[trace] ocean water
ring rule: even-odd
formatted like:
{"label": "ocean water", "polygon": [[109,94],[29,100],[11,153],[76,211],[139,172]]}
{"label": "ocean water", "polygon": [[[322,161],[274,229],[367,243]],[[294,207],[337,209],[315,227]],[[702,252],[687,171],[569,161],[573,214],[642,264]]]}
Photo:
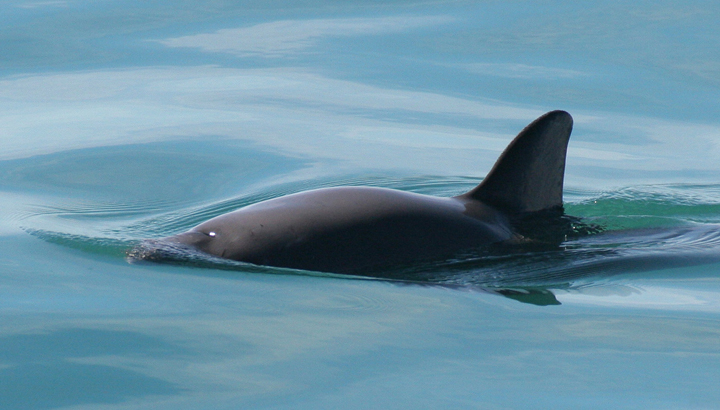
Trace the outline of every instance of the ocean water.
{"label": "ocean water", "polygon": [[[720,407],[720,72],[720,6],[711,2],[534,2],[396,1],[392,2],[298,1],[8,1],[0,5],[0,409],[537,409],[712,409]],[[244,205],[312,188],[345,185],[380,186],[440,196],[457,195],[476,186],[514,135],[543,112],[564,108],[576,119],[566,167],[565,211],[603,232],[568,238],[560,247],[499,255],[474,254],[447,264],[409,267],[404,280],[343,276],[235,264],[199,265],[131,263],[125,253],[143,239],[167,236]]]}

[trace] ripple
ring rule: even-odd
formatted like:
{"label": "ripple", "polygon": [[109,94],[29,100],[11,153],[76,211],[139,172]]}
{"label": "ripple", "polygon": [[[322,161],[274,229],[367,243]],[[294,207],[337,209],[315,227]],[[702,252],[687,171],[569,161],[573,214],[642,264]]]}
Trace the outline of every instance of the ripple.
{"label": "ripple", "polygon": [[328,309],[352,312],[378,312],[395,311],[397,306],[385,297],[378,295],[370,296],[363,292],[359,292],[354,294],[346,293],[320,296],[313,299],[304,301],[302,305],[316,309]]}
{"label": "ripple", "polygon": [[57,232],[35,229],[26,229],[26,232],[33,236],[51,243],[90,253],[118,257],[122,257],[133,242],[129,241],[120,240],[113,238],[94,237]]}
{"label": "ripple", "polygon": [[36,205],[29,208],[28,217],[37,216],[68,216],[77,219],[83,218],[90,219],[95,219],[120,218],[146,214],[167,209],[172,203],[157,200],[159,201],[147,201],[132,203],[104,202],[92,201],[75,201],[62,204],[52,204]]}
{"label": "ripple", "polygon": [[571,214],[587,218],[592,218],[611,229],[634,228],[675,225],[689,222],[708,223],[720,223],[720,185],[673,184],[671,185],[653,185],[623,188],[618,190],[602,193],[595,197],[573,203],[566,204],[566,210]]}
{"label": "ripple", "polygon": [[[510,286],[531,287],[543,286],[570,287],[581,281],[601,281],[623,273],[720,261],[720,225],[710,222],[720,220],[720,185],[655,185],[632,187],[598,193],[595,197],[589,197],[591,191],[573,192],[573,196],[585,199],[566,204],[568,214],[581,216],[584,221],[603,225],[605,232],[575,237],[552,249],[523,246],[482,249],[456,255],[452,259],[396,268],[381,272],[369,272],[361,278],[452,286],[506,287]],[[158,245],[157,241],[140,241],[147,238],[159,238],[180,232],[211,218],[256,202],[304,190],[343,185],[365,185],[385,187],[442,196],[456,195],[475,187],[477,179],[468,177],[431,177],[365,176],[349,175],[342,177],[317,179],[259,187],[242,195],[194,205],[157,201],[126,203],[76,201],[35,206],[23,216],[27,232],[50,242],[89,252],[124,257],[126,253],[131,261],[154,260],[143,253]],[[188,249],[164,245],[162,261],[222,270],[278,274],[298,274],[329,277],[360,278],[339,275],[264,267],[217,258]],[[322,303],[341,308],[371,309],[372,300],[328,300]],[[47,224],[49,217],[55,224]]]}

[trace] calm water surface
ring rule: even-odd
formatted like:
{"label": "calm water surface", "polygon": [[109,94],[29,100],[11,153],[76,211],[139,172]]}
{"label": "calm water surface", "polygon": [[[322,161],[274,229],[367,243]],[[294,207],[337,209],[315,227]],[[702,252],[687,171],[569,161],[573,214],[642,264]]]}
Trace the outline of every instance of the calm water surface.
{"label": "calm water surface", "polygon": [[[0,7],[0,409],[369,409],[535,409],[712,409],[720,404],[720,58],[720,6],[710,2],[500,2],[144,1],[10,1]],[[536,116],[553,109],[569,110],[577,120],[568,155],[565,201],[567,213],[603,227],[605,233],[568,239],[562,247],[501,256],[475,255],[439,266],[413,267],[411,284],[232,264],[202,267],[128,263],[124,253],[141,239],[166,236],[243,205],[307,189],[340,185],[373,185],[443,196],[465,193],[482,179],[511,138]]]}

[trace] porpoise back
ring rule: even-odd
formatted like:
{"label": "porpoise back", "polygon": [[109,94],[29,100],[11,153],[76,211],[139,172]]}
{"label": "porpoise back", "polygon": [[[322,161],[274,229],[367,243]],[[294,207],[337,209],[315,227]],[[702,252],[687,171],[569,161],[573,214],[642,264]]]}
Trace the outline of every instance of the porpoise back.
{"label": "porpoise back", "polygon": [[163,242],[186,245],[215,256],[261,265],[338,273],[363,274],[374,270],[450,257],[458,252],[518,239],[512,221],[521,215],[562,208],[562,191],[567,146],[572,127],[572,117],[564,111],[552,111],[540,117],[525,128],[508,146],[485,179],[473,190],[453,198],[442,198],[383,188],[363,187],[343,187],[312,190],[260,202],[214,218],[178,235],[153,242],[154,246],[136,254],[145,259],[157,259],[150,249]]}

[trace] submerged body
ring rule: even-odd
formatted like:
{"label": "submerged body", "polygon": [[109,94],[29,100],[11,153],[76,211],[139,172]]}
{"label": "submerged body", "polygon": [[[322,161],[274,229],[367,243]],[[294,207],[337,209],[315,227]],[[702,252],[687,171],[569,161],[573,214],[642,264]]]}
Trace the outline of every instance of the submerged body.
{"label": "submerged body", "polygon": [[[405,264],[450,257],[461,251],[519,239],[512,223],[528,215],[561,208],[566,149],[572,127],[572,118],[565,111],[553,111],[539,118],[528,126],[512,141],[483,182],[468,193],[450,198],[442,198],[382,188],[362,187],[342,187],[313,190],[264,201],[214,218],[178,235],[164,239],[158,242],[186,245],[214,256],[255,264],[338,273],[357,273]],[[139,252],[142,259],[159,259],[153,252]]]}

